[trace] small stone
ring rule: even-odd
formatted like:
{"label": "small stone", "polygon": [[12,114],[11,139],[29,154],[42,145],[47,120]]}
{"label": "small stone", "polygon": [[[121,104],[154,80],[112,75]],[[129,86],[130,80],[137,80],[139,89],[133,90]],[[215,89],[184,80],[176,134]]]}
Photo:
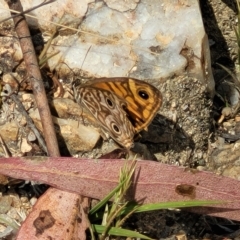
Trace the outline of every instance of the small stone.
{"label": "small stone", "polygon": [[30,203],[33,207],[37,201],[37,198],[36,197],[32,197],[30,200]]}
{"label": "small stone", "polygon": [[23,138],[21,144],[20,148],[22,153],[26,153],[31,151],[32,149],[32,147],[28,142],[26,138]]}
{"label": "small stone", "polygon": [[232,135],[236,135],[236,133],[234,129],[231,129],[227,132]]}
{"label": "small stone", "polygon": [[25,117],[21,117],[20,121],[18,121],[19,125],[22,126],[26,126],[27,122]]}
{"label": "small stone", "polygon": [[233,123],[232,123],[228,121],[224,122],[223,121],[223,125],[224,129],[228,130],[232,128],[233,127]]}
{"label": "small stone", "polygon": [[[82,124],[77,121],[70,119],[64,119],[53,117],[53,122],[59,127],[59,131],[61,138],[63,138],[65,146],[66,144],[68,149],[71,153],[74,153],[82,151],[89,151],[93,149],[100,138],[100,136],[99,131],[95,128],[90,126],[86,126]],[[31,112],[30,111],[30,116],[33,120],[37,128],[41,130],[42,132],[42,127],[38,111],[36,110]]]}
{"label": "small stone", "polygon": [[21,77],[17,74],[19,73],[8,73],[6,74],[2,77],[3,81],[5,84],[9,84],[11,86],[11,90],[14,91],[16,91],[18,88],[18,83],[20,83],[21,79]]}
{"label": "small stone", "polygon": [[226,117],[230,116],[232,112],[232,109],[229,107],[224,107],[222,110],[222,115],[224,115]]}
{"label": "small stone", "polygon": [[8,212],[10,210],[12,202],[12,198],[8,196],[4,196],[0,198],[0,214],[4,214]]}
{"label": "small stone", "polygon": [[224,138],[219,136],[217,139],[217,142],[216,142],[218,146],[218,148],[222,148],[224,146],[225,140]]}
{"label": "small stone", "polygon": [[10,196],[11,197],[13,201],[12,206],[15,208],[20,208],[21,206],[21,202],[19,197],[17,193],[11,193]]}
{"label": "small stone", "polygon": [[171,104],[171,108],[173,108],[173,109],[177,107],[177,104],[174,100]]}
{"label": "small stone", "polygon": [[175,235],[176,239],[179,240],[187,240],[186,233],[185,235],[184,231],[180,231],[179,233]]}
{"label": "small stone", "polygon": [[189,109],[189,106],[186,104],[185,104],[181,106],[182,110],[185,111]]}
{"label": "small stone", "polygon": [[28,202],[28,198],[26,197],[21,197],[20,199],[22,203],[27,203]]}
{"label": "small stone", "polygon": [[34,97],[33,94],[28,93],[24,93],[22,96],[22,100],[25,102],[33,102],[34,101]]}
{"label": "small stone", "polygon": [[239,149],[240,147],[240,140],[239,140],[235,142],[234,145],[233,150]]}
{"label": "small stone", "polygon": [[1,174],[0,175],[0,184],[5,185],[9,182],[8,179],[8,177]]}
{"label": "small stone", "polygon": [[218,124],[221,124],[225,118],[224,115],[221,115],[219,119],[218,120]]}
{"label": "small stone", "polygon": [[199,160],[200,159],[203,157],[203,152],[199,151],[200,152],[197,152],[196,156]]}
{"label": "small stone", "polygon": [[206,169],[206,167],[202,166],[197,166],[197,170],[201,171],[205,171]]}
{"label": "small stone", "polygon": [[32,142],[36,140],[36,137],[34,133],[32,132],[34,131],[30,131],[28,134],[27,139],[28,141]]}
{"label": "small stone", "polygon": [[17,125],[16,122],[12,121],[11,122],[7,122],[3,125],[0,125],[0,129],[1,135],[6,144],[10,141],[15,141],[17,140],[18,130],[19,130]]}
{"label": "small stone", "polygon": [[1,224],[0,225],[0,233],[2,234],[5,230],[7,227]]}
{"label": "small stone", "polygon": [[236,122],[240,122],[240,116],[235,116],[235,120]]}
{"label": "small stone", "polygon": [[223,176],[225,176],[237,179],[238,180],[240,180],[240,166],[230,166],[226,168],[223,172]]}

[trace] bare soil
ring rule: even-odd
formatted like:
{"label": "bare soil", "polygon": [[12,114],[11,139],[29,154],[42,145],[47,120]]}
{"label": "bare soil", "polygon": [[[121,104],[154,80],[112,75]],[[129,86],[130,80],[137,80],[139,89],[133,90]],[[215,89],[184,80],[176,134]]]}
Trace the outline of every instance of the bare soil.
{"label": "bare soil", "polygon": [[[202,13],[205,29],[209,39],[212,68],[215,79],[216,87],[216,95],[213,100],[212,108],[209,108],[212,114],[210,119],[209,128],[210,132],[207,158],[203,155],[206,161],[202,163],[206,168],[219,173],[231,176],[231,172],[235,167],[240,156],[238,148],[234,151],[238,143],[238,130],[234,127],[238,124],[236,118],[225,118],[222,124],[216,124],[222,114],[221,110],[226,106],[226,102],[217,94],[219,93],[223,96],[229,96],[229,89],[222,85],[226,81],[234,82],[222,68],[217,64],[222,64],[233,72],[237,72],[238,47],[234,30],[237,26],[237,8],[236,1],[232,0],[199,0]],[[132,217],[128,220],[128,224],[137,230],[141,231],[154,238],[159,239],[194,239],[240,239],[240,223],[231,221],[227,219],[223,219],[184,212],[168,211],[160,211],[148,214],[139,214]],[[236,136],[235,140],[226,138],[222,134],[226,128],[225,125],[230,126],[229,128],[234,128],[233,135]],[[204,153],[207,146],[203,144],[200,152]],[[206,136],[203,131],[202,137],[206,140]],[[199,159],[196,161],[191,162],[199,164]],[[199,138],[202,134],[197,135]],[[182,238],[182,233],[185,238]]]}
{"label": "bare soil", "polygon": [[[164,93],[164,102],[162,115],[170,117],[168,118],[158,115],[150,127],[149,133],[143,133],[143,138],[140,144],[145,144],[149,152],[155,155],[156,159],[161,159],[162,162],[184,166],[197,167],[201,169],[210,169],[216,172],[225,173],[229,167],[230,161],[224,161],[232,150],[236,141],[228,142],[221,134],[224,128],[221,124],[216,124],[222,114],[221,112],[226,103],[217,95],[213,100],[207,97],[205,87],[196,79],[189,79],[189,77],[175,77],[174,82],[178,84],[172,84],[172,79],[159,86],[160,90]],[[129,218],[126,223],[126,227],[130,228],[145,234],[155,239],[235,239],[240,239],[240,224],[229,220],[195,214],[182,211],[176,211],[164,210],[146,214],[136,214]],[[234,71],[236,65],[238,50],[234,29],[237,25],[237,14],[236,1],[232,0],[201,0],[200,3],[205,29],[209,39],[211,54],[212,69],[215,77],[217,94],[225,79],[227,74],[216,64],[219,63]],[[28,191],[28,197],[36,194],[37,190],[26,185],[18,195],[25,195]],[[237,126],[235,118],[223,120],[232,126]],[[238,151],[235,151],[231,163],[231,167],[234,168],[234,161],[239,158]],[[9,191],[6,188],[1,186],[0,191],[3,192]],[[222,96],[225,96],[227,90],[223,88]],[[173,123],[176,115],[178,120],[177,124]],[[97,157],[100,151],[98,148],[95,153]],[[154,139],[155,143],[148,141]],[[19,187],[14,190],[19,191]],[[35,153],[38,151],[34,149]],[[81,155],[85,157],[88,155]]]}

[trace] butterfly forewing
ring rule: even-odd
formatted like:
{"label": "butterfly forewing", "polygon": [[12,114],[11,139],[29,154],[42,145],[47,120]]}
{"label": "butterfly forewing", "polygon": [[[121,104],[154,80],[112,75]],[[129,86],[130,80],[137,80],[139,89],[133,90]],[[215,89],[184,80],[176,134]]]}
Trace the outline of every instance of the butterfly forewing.
{"label": "butterfly forewing", "polygon": [[89,86],[100,89],[106,90],[112,92],[122,99],[124,99],[127,103],[125,110],[127,114],[129,119],[135,128],[136,132],[140,132],[141,130],[146,129],[153,119],[157,113],[162,103],[162,96],[159,90],[153,86],[143,81],[135,79],[129,78],[99,78],[89,83]]}

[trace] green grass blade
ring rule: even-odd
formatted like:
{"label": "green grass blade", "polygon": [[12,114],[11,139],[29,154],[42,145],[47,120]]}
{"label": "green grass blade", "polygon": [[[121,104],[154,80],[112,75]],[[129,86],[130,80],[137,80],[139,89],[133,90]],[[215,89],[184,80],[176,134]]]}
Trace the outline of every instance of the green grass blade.
{"label": "green grass blade", "polygon": [[164,209],[181,208],[194,207],[210,205],[222,204],[226,202],[225,201],[213,200],[192,200],[190,201],[183,201],[165,202],[155,203],[151,204],[137,205],[137,203],[129,203],[125,209],[120,213],[123,215],[129,214],[127,213],[133,211],[136,213],[144,212],[149,211],[159,210]]}
{"label": "green grass blade", "polygon": [[[152,239],[144,235],[137,232],[125,229],[113,227],[111,227],[108,232],[109,235],[119,236],[124,237],[128,237],[144,239]],[[99,225],[92,225],[93,229],[99,234],[102,234],[105,230],[105,226]]]}
{"label": "green grass blade", "polygon": [[94,214],[108,202],[116,193],[123,185],[126,182],[127,178],[126,180],[118,184],[119,185],[115,188],[104,198],[89,211],[89,216],[92,216]]}
{"label": "green grass blade", "polygon": [[213,205],[225,203],[223,201],[215,200],[194,200],[192,201],[185,201],[171,202],[167,202],[152,204],[145,204],[138,207],[135,212],[141,212],[158,210],[163,209],[176,208],[180,208],[193,207],[200,206]]}

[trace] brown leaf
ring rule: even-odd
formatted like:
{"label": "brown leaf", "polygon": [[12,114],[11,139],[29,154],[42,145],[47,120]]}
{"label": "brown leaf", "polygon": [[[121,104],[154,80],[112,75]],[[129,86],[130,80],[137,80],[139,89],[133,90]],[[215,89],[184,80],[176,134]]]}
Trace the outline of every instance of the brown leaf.
{"label": "brown leaf", "polygon": [[82,208],[88,207],[86,204],[86,199],[82,201],[81,197],[77,194],[61,191],[53,188],[49,188],[45,194],[41,196],[34,207],[32,212],[24,222],[21,227],[18,233],[17,240],[21,240],[23,239],[27,240],[48,239],[62,239],[69,240],[86,239],[85,230],[89,227],[87,218]]}
{"label": "brown leaf", "polygon": [[[240,182],[236,180],[227,177],[219,176],[209,172],[194,171],[186,171],[185,168],[167,165],[149,161],[138,161],[135,173],[134,183],[127,195],[128,199],[136,200],[142,203],[151,203],[173,201],[179,201],[196,199],[201,200],[215,200],[232,201],[216,207],[208,207],[194,208],[194,211],[233,219],[240,220]],[[0,159],[0,173],[17,178],[28,179],[40,181],[47,183],[54,187],[72,192],[78,193],[84,196],[100,199],[107,195],[118,183],[119,172],[121,167],[127,162],[123,160],[91,160],[71,158],[61,158],[34,157],[30,158],[16,158]]]}

